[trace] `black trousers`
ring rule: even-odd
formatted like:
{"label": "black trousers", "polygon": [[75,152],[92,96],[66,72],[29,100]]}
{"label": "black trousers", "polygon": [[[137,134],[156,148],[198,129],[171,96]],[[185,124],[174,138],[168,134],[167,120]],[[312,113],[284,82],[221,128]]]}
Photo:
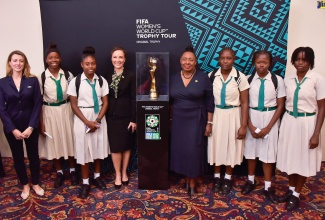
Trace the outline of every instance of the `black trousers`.
{"label": "black trousers", "polygon": [[[23,140],[17,140],[11,132],[6,134],[5,134],[11,150],[14,162],[15,169],[18,177],[21,184],[25,185],[29,183],[27,175],[26,166],[24,160]],[[38,143],[39,133],[38,129],[34,129],[32,133],[29,138],[24,139],[26,147],[27,155],[29,160],[29,164],[32,181],[33,185],[39,184],[40,172],[40,163],[38,151]]]}

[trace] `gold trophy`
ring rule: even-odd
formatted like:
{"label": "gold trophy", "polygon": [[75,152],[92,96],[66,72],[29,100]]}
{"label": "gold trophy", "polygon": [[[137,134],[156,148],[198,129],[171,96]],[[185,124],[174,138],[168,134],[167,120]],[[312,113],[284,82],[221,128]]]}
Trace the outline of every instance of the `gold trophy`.
{"label": "gold trophy", "polygon": [[158,99],[158,94],[156,88],[156,86],[155,71],[157,67],[156,65],[158,61],[158,59],[153,57],[149,57],[148,65],[152,68],[149,70],[151,77],[151,84],[150,88],[149,99],[155,100]]}

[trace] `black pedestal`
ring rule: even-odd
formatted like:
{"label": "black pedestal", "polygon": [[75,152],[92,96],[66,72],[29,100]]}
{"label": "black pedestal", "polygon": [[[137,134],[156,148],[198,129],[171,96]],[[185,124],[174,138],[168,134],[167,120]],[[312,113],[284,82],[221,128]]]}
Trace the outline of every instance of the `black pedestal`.
{"label": "black pedestal", "polygon": [[138,149],[138,189],[148,189],[163,190],[169,188],[168,177],[168,149],[169,127],[169,104],[168,100],[163,100],[159,99],[156,101],[152,101],[146,98],[137,101],[137,117]]}

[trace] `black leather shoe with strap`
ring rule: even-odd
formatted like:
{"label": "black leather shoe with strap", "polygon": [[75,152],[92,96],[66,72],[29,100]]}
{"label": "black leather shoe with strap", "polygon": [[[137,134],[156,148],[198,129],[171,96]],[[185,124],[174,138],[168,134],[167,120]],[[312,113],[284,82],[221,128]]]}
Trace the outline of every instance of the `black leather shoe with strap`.
{"label": "black leather shoe with strap", "polygon": [[248,180],[247,181],[243,187],[241,191],[242,194],[245,195],[249,194],[249,193],[255,189],[255,183],[251,182],[253,181]]}

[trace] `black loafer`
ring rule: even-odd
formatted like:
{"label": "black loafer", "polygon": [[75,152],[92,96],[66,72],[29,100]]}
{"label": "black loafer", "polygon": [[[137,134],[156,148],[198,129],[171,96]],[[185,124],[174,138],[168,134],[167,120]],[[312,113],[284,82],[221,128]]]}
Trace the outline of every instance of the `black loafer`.
{"label": "black loafer", "polygon": [[81,187],[79,195],[79,198],[84,199],[88,197],[89,195],[90,190],[90,186],[87,184],[82,184]]}
{"label": "black loafer", "polygon": [[99,189],[104,190],[106,189],[106,185],[105,184],[101,178],[102,177],[97,177],[97,178],[93,180],[93,184]]}
{"label": "black loafer", "polygon": [[215,192],[220,192],[221,191],[221,187],[222,183],[220,178],[219,177],[215,177],[214,179],[214,183],[213,190]]}
{"label": "black loafer", "polygon": [[292,194],[287,202],[286,207],[286,209],[289,211],[291,211],[299,207],[299,202],[300,202],[299,198],[293,195]]}
{"label": "black loafer", "polygon": [[255,189],[255,183],[251,182],[253,181],[248,180],[247,181],[243,187],[241,191],[242,194],[245,195],[249,194],[249,193]]}
{"label": "black loafer", "polygon": [[56,179],[54,183],[54,188],[58,188],[62,186],[64,181],[64,175],[63,174],[59,172],[60,173],[57,173]]}
{"label": "black loafer", "polygon": [[221,192],[226,195],[230,193],[228,192],[230,192],[232,187],[231,180],[227,179],[225,179],[223,180],[222,189],[221,187],[222,191]]}
{"label": "black loafer", "polygon": [[275,193],[275,190],[271,188],[267,189],[269,190],[263,190],[263,193],[272,203],[277,204],[278,202],[278,198]]}
{"label": "black loafer", "polygon": [[289,189],[286,193],[278,197],[278,202],[282,203],[283,202],[287,202],[293,193],[294,192],[290,190]]}
{"label": "black loafer", "polygon": [[79,184],[79,180],[76,172],[75,171],[71,171],[73,172],[70,172],[71,184],[71,185],[75,185],[74,186]]}

